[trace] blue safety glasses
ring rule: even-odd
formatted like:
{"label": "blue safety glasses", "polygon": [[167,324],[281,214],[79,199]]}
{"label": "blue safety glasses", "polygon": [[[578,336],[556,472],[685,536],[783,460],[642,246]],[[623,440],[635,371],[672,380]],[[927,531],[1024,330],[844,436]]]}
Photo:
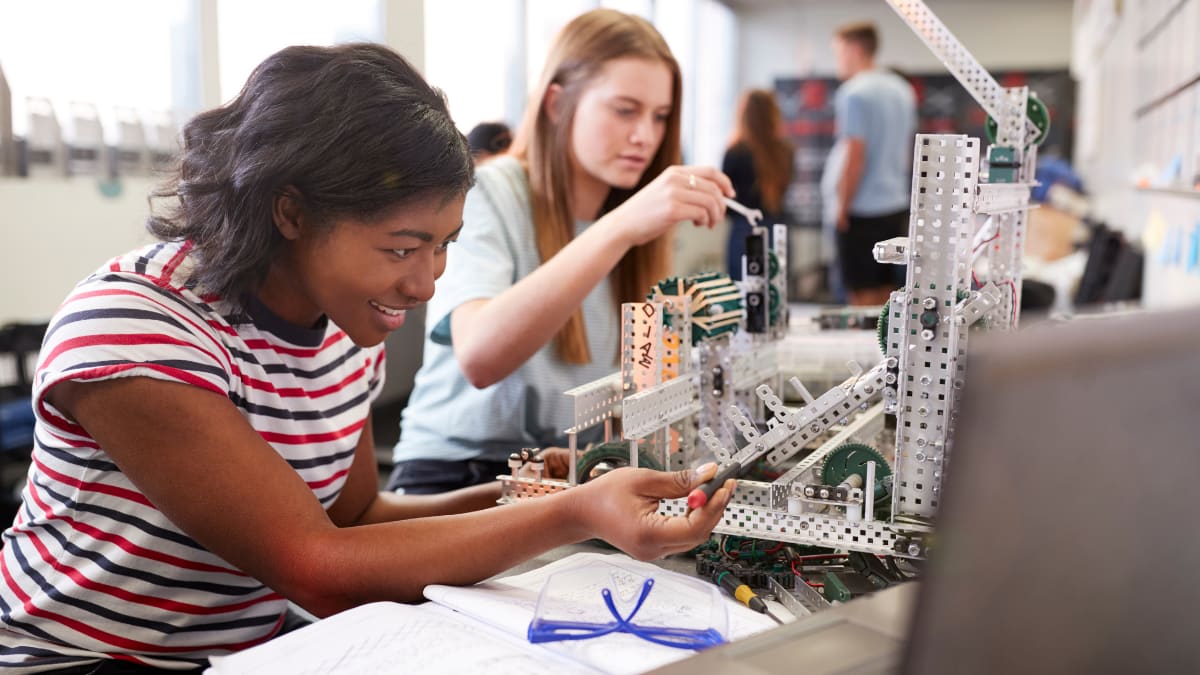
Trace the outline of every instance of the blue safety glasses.
{"label": "blue safety glasses", "polygon": [[726,642],[719,631],[712,627],[706,628],[667,627],[648,623],[635,623],[634,619],[643,606],[655,585],[654,578],[645,578],[635,604],[627,616],[622,616],[615,603],[612,591],[608,588],[601,589],[600,594],[604,604],[614,620],[598,622],[561,620],[536,617],[530,624],[527,632],[530,643],[590,639],[614,633],[627,633],[656,644],[680,649],[697,650],[705,649]]}

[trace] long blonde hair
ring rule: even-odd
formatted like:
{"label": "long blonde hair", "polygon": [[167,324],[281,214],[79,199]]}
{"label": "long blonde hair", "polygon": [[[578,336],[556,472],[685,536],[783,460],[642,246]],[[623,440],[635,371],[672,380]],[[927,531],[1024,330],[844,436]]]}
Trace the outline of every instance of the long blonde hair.
{"label": "long blonde hair", "polygon": [[793,165],[793,148],[782,136],[782,117],[773,93],[767,90],[755,89],[745,93],[740,100],[734,134],[730,146],[742,143],[750,150],[763,207],[768,213],[781,214],[785,194],[792,177]]}
{"label": "long blonde hair", "polygon": [[[680,120],[681,82],[680,69],[664,39],[647,20],[614,10],[600,9],[581,14],[562,29],[551,47],[545,67],[514,140],[511,153],[524,163],[530,178],[532,208],[539,252],[544,263],[574,239],[574,221],[571,199],[571,129],[581,94],[609,60],[632,57],[665,63],[672,75],[672,104],[660,146],[636,186],[630,189],[611,188],[599,215],[612,210],[670,166],[680,162]],[[666,235],[629,251],[616,266],[612,278],[616,302],[643,300],[651,285],[670,272],[671,236]],[[554,338],[556,353],[564,362],[578,364],[592,361],[581,308],[576,310]],[[552,85],[561,86],[557,121],[552,121],[546,111],[545,100]]]}

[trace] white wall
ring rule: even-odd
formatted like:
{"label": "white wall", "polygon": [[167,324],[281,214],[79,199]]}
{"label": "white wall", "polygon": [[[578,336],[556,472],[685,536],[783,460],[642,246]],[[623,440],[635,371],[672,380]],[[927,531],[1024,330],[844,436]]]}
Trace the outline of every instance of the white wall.
{"label": "white wall", "polygon": [[126,178],[121,181],[122,193],[114,198],[102,196],[93,178],[60,179],[38,178],[34,179],[0,178],[0,322],[48,320],[73,286],[109,259],[152,240],[143,227],[149,211],[147,197],[154,184],[150,178]]}
{"label": "white wall", "polygon": [[[914,72],[937,72],[945,68],[883,0],[759,0],[735,5],[739,29],[739,89],[772,86],[774,78],[811,75],[832,76],[834,71],[830,44],[834,30],[843,23],[860,20],[874,20],[882,34],[878,63]],[[926,0],[929,6],[977,59],[988,69],[1066,68],[1070,60],[1072,2],[1068,0]]]}

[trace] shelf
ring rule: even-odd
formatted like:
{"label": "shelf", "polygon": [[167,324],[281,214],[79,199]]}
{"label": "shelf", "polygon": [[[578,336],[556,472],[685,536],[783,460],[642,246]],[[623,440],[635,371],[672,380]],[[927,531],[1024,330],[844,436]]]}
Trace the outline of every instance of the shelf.
{"label": "shelf", "polygon": [[1166,188],[1162,187],[1135,187],[1136,192],[1163,194],[1200,199],[1200,190],[1193,189],[1189,189],[1181,187]]}
{"label": "shelf", "polygon": [[1187,81],[1170,91],[1135,110],[1135,119],[1140,118],[1200,82],[1200,74],[1197,74]]}
{"label": "shelf", "polygon": [[1138,39],[1137,46],[1139,50],[1144,49],[1170,22],[1179,11],[1187,4],[1188,0],[1178,0],[1145,34]]}

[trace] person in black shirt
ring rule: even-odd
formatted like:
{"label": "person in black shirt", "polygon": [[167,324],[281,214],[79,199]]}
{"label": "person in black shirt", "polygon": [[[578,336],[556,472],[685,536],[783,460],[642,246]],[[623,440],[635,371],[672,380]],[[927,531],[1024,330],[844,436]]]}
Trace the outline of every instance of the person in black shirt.
{"label": "person in black shirt", "polygon": [[[783,137],[781,115],[772,92],[765,90],[750,90],[743,95],[739,103],[734,135],[725,153],[722,170],[731,180],[739,202],[753,209],[760,209],[764,215],[762,226],[788,222],[785,215],[784,198],[794,170],[793,148]],[[726,257],[728,274],[735,280],[741,280],[742,262],[746,237],[750,234],[751,226],[745,217],[730,210],[731,225]]]}

